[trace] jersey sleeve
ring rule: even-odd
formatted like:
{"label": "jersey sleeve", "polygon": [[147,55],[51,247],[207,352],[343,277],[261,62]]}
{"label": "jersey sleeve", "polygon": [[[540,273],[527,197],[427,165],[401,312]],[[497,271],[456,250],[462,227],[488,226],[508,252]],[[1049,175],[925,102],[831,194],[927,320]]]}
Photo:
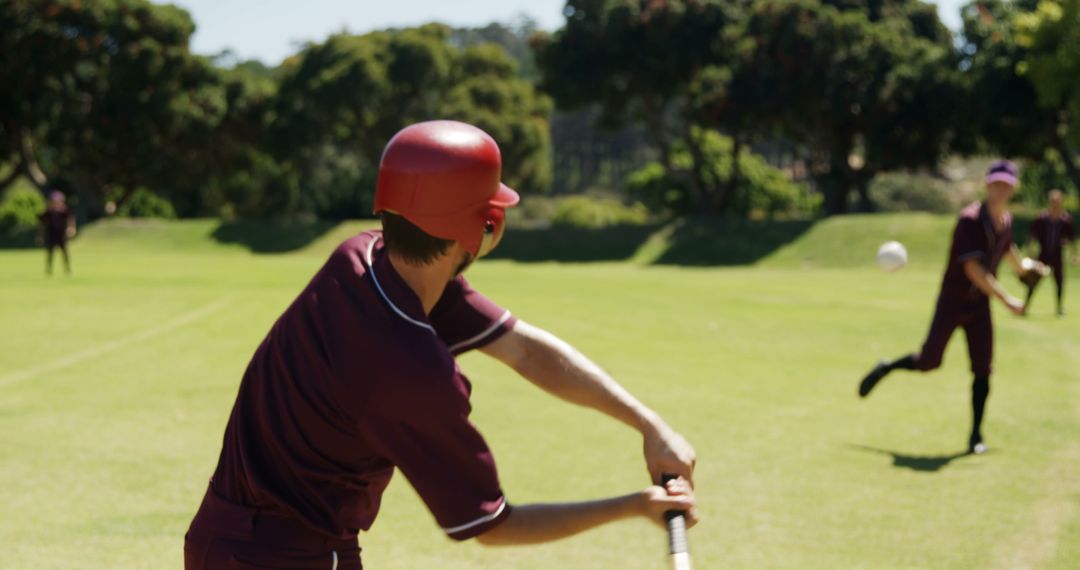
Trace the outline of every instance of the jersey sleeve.
{"label": "jersey sleeve", "polygon": [[976,219],[964,217],[959,220],[955,229],[953,239],[953,249],[956,253],[956,261],[961,264],[972,259],[983,259],[988,261],[988,255],[980,222]]}
{"label": "jersey sleeve", "polygon": [[1071,242],[1075,241],[1075,229],[1073,221],[1070,217],[1063,222],[1062,237],[1065,241]]}
{"label": "jersey sleeve", "polygon": [[471,408],[468,399],[468,380],[455,370],[452,378],[429,377],[419,385],[415,374],[396,383],[368,405],[359,427],[366,440],[397,467],[410,482],[445,533],[454,540],[467,540],[495,527],[508,517],[511,509],[501,489],[493,457],[484,439],[468,418]]}
{"label": "jersey sleeve", "polygon": [[448,285],[443,295],[430,314],[429,319],[439,336],[454,355],[483,346],[493,341],[512,329],[516,321],[512,314],[472,288],[464,277],[459,276]]}

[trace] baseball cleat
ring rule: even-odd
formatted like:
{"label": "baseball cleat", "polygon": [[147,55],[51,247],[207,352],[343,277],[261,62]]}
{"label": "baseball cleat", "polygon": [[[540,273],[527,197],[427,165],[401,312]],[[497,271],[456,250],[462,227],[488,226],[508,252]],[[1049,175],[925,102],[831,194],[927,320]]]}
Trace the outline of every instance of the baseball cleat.
{"label": "baseball cleat", "polygon": [[889,371],[888,364],[882,359],[874,368],[861,382],[858,391],[860,397],[866,397],[872,390],[875,386]]}
{"label": "baseball cleat", "polygon": [[974,434],[969,438],[968,453],[977,455],[985,453],[989,449],[982,440],[981,435],[977,434]]}

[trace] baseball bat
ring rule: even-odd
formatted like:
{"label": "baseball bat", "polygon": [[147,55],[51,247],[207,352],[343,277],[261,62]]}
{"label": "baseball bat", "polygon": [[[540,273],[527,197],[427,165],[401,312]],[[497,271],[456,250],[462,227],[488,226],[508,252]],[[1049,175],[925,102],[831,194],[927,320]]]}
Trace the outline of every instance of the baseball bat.
{"label": "baseball bat", "polygon": [[[685,511],[675,510],[670,510],[663,513],[667,524],[669,541],[669,552],[672,570],[691,570],[691,566],[686,529]],[[662,474],[662,482],[665,486],[668,481],[676,479],[677,475],[667,474]]]}

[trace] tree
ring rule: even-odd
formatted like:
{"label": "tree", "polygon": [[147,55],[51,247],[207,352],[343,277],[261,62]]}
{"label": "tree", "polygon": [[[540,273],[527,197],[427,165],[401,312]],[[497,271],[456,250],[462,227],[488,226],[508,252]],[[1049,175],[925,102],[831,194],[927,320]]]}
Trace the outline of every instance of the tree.
{"label": "tree", "polygon": [[[747,2],[732,0],[709,1],[677,0],[658,2],[643,0],[569,0],[565,6],[566,24],[553,34],[535,36],[533,45],[542,77],[541,87],[552,95],[561,109],[572,110],[597,106],[601,126],[612,127],[629,123],[643,126],[669,178],[683,182],[691,191],[696,211],[717,212],[725,209],[724,185],[714,184],[707,180],[705,158],[698,139],[692,135],[695,111],[690,100],[691,85],[701,70],[709,67],[724,68],[728,54],[725,32],[737,18],[737,13]],[[677,147],[689,148],[691,159],[688,164],[675,160]]]}
{"label": "tree", "polygon": [[0,83],[6,86],[0,97],[1,152],[16,156],[16,168],[43,190],[58,185],[78,195],[81,209],[92,216],[102,214],[107,196],[116,196],[121,205],[141,186],[155,187],[172,179],[194,150],[204,144],[225,111],[223,87],[209,61],[190,55],[187,41],[195,27],[187,13],[173,6],[158,6],[144,0],[100,0],[92,3],[75,0],[11,0],[0,5],[0,26],[4,26],[3,53],[21,55],[0,59]]}
{"label": "tree", "polygon": [[1040,108],[1051,113],[1054,128],[1047,133],[1075,188],[1080,192],[1080,169],[1077,165],[1075,150],[1080,134],[1080,0],[1040,0],[1034,11],[1017,13],[1013,19],[1017,30],[1017,43],[1026,51],[1017,66],[1017,72],[1032,82]]}
{"label": "tree", "polygon": [[706,86],[698,96],[704,117],[712,124],[750,125],[799,143],[808,153],[818,187],[824,192],[826,213],[836,214],[848,211],[851,191],[858,191],[860,210],[872,210],[868,189],[873,177],[884,171],[936,166],[957,137],[953,116],[964,94],[948,36],[921,9],[905,8],[898,2],[837,2],[844,10],[812,0],[769,1],[755,3],[744,25],[730,79]]}
{"label": "tree", "polygon": [[[548,125],[551,103],[517,75],[517,63],[500,47],[485,43],[463,49],[450,44],[450,29],[439,24],[417,28],[375,32],[362,35],[338,34],[319,44],[308,45],[299,55],[284,61],[280,88],[273,106],[269,135],[275,156],[290,163],[300,174],[303,199],[325,205],[316,212],[324,216],[369,215],[371,203],[371,180],[386,141],[405,125],[422,120],[455,119],[471,122],[490,132],[499,142],[504,156],[504,180],[525,192],[544,192],[550,184]],[[352,173],[334,183],[339,198],[333,198],[311,183],[326,175],[327,166]],[[363,192],[355,192],[359,186],[367,186]]]}
{"label": "tree", "polygon": [[467,48],[483,44],[494,44],[502,47],[518,64],[517,74],[521,78],[534,83],[540,77],[536,65],[534,55],[529,45],[529,38],[540,30],[536,21],[526,16],[522,16],[509,25],[496,22],[491,23],[481,27],[469,28],[457,28],[453,29],[449,40],[452,45],[462,48]]}
{"label": "tree", "polygon": [[229,67],[216,69],[224,89],[225,111],[204,145],[195,150],[188,159],[201,165],[172,178],[171,184],[155,189],[167,196],[182,216],[211,215],[238,215],[244,217],[263,217],[292,214],[301,208],[300,194],[296,172],[269,152],[268,124],[278,88],[278,71],[255,61],[231,61]]}
{"label": "tree", "polygon": [[[940,23],[932,6],[907,0],[833,1],[802,0],[724,1],[569,0],[565,28],[536,41],[537,59],[544,78],[541,84],[564,109],[597,104],[610,122],[632,121],[645,126],[670,178],[683,180],[700,212],[727,213],[745,185],[737,158],[748,145],[777,138],[796,142],[810,156],[819,188],[826,193],[826,212],[845,213],[852,190],[859,192],[862,209],[871,209],[868,187],[877,172],[936,165],[955,138],[952,115],[963,92],[949,33]],[[726,181],[707,176],[709,162],[696,129],[716,130],[731,138],[732,168]],[[689,152],[690,163],[673,160],[676,147]]]}

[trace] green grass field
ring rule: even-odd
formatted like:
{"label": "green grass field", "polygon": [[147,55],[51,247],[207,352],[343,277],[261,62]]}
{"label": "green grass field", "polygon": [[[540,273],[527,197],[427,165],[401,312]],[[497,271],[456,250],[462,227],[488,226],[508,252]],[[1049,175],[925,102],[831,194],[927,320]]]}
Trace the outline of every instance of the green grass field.
{"label": "green grass field", "polygon": [[[864,402],[855,397],[856,382],[875,360],[916,349],[928,325],[951,220],[913,215],[833,219],[807,228],[752,266],[694,267],[664,264],[671,233],[657,233],[626,260],[591,263],[484,261],[470,271],[472,283],[524,319],[547,328],[581,348],[688,437],[699,451],[698,494],[703,520],[690,534],[697,568],[1080,568],[1080,339],[1080,280],[1071,280],[1073,315],[1063,321],[1051,317],[1051,286],[1045,285],[1028,320],[1014,319],[996,307],[997,359],[985,433],[993,451],[980,457],[961,456],[969,425],[969,376],[962,334],[953,339],[943,369],[931,375],[896,374]],[[211,239],[217,222],[111,223],[90,227],[73,246],[76,276],[44,279],[39,250],[0,252],[0,568],[181,568],[183,535],[212,471],[240,376],[259,340],[340,239],[357,230],[357,223],[337,227],[282,254],[254,254],[240,244]],[[646,482],[638,436],[603,416],[556,401],[481,355],[467,355],[461,364],[474,383],[474,418],[494,449],[511,502],[576,500],[639,490]],[[366,566],[373,569],[576,568],[654,569],[664,567],[665,536],[645,521],[626,521],[552,545],[497,550],[446,540],[404,479],[392,482],[376,526],[361,538]],[[885,276],[871,265],[877,243],[897,236],[910,245],[913,263],[901,273]],[[724,248],[723,239],[702,239],[697,248]]]}

